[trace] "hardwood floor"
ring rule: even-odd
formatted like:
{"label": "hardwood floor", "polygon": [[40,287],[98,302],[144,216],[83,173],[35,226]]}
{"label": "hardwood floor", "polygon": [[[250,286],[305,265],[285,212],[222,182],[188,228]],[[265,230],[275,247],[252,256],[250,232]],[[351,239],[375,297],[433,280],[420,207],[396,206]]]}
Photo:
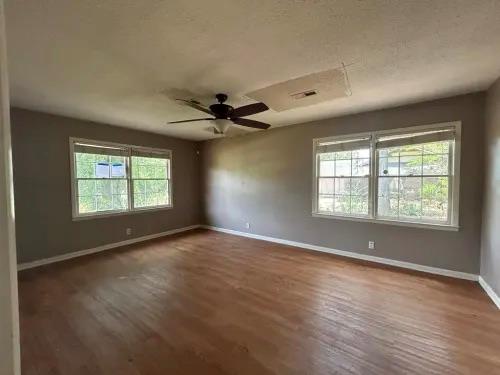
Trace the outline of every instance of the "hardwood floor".
{"label": "hardwood floor", "polygon": [[500,374],[500,313],[476,283],[406,271],[206,230],[196,230],[191,232],[21,272],[19,281],[20,295],[22,362],[23,375],[130,374],[197,374],[457,374]]}

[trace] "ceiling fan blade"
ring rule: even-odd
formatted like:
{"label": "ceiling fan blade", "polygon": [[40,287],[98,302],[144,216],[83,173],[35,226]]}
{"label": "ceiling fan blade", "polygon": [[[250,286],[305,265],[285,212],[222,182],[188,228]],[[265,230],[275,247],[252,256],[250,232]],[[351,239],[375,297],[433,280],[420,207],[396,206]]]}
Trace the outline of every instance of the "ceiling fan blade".
{"label": "ceiling fan blade", "polygon": [[189,120],[173,121],[167,123],[169,124],[184,123],[189,122],[204,121],[209,120],[213,120],[216,118],[202,118],[198,119],[191,119]]}
{"label": "ceiling fan blade", "polygon": [[200,103],[193,100],[177,99],[175,100],[180,101],[184,103],[188,106],[190,107],[206,113],[212,115],[212,112],[207,108],[203,107]]}
{"label": "ceiling fan blade", "polygon": [[243,106],[234,109],[234,110],[231,115],[231,117],[244,117],[263,112],[269,109],[268,106],[263,103],[258,102],[260,103],[256,103]]}
{"label": "ceiling fan blade", "polygon": [[267,129],[272,126],[271,125],[261,122],[253,120],[240,118],[231,118],[232,122],[238,125],[245,126],[253,128],[262,129]]}

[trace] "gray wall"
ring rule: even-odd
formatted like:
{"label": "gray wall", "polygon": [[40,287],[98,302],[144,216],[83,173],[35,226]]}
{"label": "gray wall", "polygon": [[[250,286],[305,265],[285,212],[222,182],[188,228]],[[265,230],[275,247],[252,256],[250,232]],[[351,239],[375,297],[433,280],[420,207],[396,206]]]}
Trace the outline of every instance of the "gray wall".
{"label": "gray wall", "polygon": [[494,290],[500,296],[500,79],[487,91],[486,112],[486,141],[485,145],[486,153],[486,166],[484,190],[483,223],[482,248],[481,251],[481,275],[484,279]]}
{"label": "gray wall", "polygon": [[[478,93],[396,108],[383,110],[275,129],[243,136],[204,142],[202,146],[202,182],[204,186],[204,222],[209,225],[312,244],[431,266],[479,274],[481,218],[481,201],[483,162],[482,152],[484,124],[484,93]],[[311,217],[312,173],[312,138],[382,129],[388,129],[442,122],[453,120],[462,120],[462,140],[460,214],[460,231],[454,232],[320,218]],[[376,241],[376,250],[368,251],[367,244],[370,239]],[[245,229],[245,222],[251,222],[251,230]]]}
{"label": "gray wall", "polygon": [[[17,244],[18,262],[26,262],[95,247],[101,245],[196,224],[200,222],[199,157],[196,153],[197,143],[139,131],[13,108],[11,112],[16,210]],[[173,153],[173,163],[172,168],[174,209],[76,221],[72,221],[69,149],[69,137],[77,137],[137,145],[170,149]],[[126,236],[125,230],[129,226],[133,231],[132,236]]]}

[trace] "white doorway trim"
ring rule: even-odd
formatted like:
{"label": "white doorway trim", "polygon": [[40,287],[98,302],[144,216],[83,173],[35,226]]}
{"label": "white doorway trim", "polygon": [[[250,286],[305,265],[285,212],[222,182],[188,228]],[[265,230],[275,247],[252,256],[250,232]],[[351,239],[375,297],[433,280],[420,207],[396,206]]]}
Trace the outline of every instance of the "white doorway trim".
{"label": "white doorway trim", "polygon": [[20,375],[20,351],[19,328],[18,301],[16,261],[15,226],[11,139],[10,118],[10,109],[8,83],[5,28],[5,14],[4,1],[0,0],[0,374],[11,375]]}

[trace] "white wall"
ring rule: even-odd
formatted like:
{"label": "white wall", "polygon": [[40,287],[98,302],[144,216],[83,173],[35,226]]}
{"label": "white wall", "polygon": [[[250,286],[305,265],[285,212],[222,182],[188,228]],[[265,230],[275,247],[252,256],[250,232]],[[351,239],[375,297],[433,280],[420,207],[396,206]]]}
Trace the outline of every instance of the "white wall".
{"label": "white wall", "polygon": [[0,375],[20,374],[19,324],[18,315],[17,282],[15,240],[14,204],[13,198],[11,145],[7,69],[4,9],[3,0],[0,0]]}

